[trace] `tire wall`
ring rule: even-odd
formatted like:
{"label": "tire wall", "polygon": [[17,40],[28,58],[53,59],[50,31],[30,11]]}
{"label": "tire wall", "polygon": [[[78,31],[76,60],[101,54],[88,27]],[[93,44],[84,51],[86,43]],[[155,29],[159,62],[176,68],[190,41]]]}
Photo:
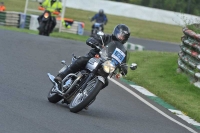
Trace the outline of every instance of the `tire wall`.
{"label": "tire wall", "polygon": [[198,34],[191,30],[187,28],[183,28],[183,34],[184,34],[181,38],[182,43],[180,46],[181,50],[178,54],[178,68],[179,72],[181,72],[185,73],[189,75],[192,83],[193,83],[197,86],[199,86],[199,82],[198,82],[200,78],[200,34]]}

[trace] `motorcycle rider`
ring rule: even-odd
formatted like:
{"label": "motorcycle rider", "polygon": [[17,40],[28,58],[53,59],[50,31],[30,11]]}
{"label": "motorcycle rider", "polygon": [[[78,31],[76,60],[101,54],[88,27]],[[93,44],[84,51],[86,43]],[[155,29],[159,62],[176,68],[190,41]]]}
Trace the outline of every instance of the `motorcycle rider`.
{"label": "motorcycle rider", "polygon": [[[56,24],[56,20],[55,16],[57,16],[52,13],[55,11],[61,12],[62,10],[62,3],[58,0],[45,0],[44,2],[40,3],[42,7],[44,7],[46,10],[47,11],[51,12],[52,24],[50,31],[50,34],[52,32],[55,27],[57,23]],[[41,21],[44,14],[44,13],[38,17],[38,22],[40,25],[40,21]]]}
{"label": "motorcycle rider", "polygon": [[[78,71],[84,69],[88,61],[92,58],[97,54],[99,54],[99,50],[95,49],[94,45],[101,47],[102,47],[102,41],[99,36],[98,34],[94,36],[87,39],[86,44],[92,47],[94,49],[91,49],[89,53],[85,56],[80,57],[74,62],[64,71],[63,72],[58,74],[55,78],[54,81],[58,83],[58,84],[61,83],[62,79],[68,75],[68,74],[77,72]],[[126,43],[130,35],[130,31],[128,27],[124,24],[118,24],[114,29],[112,35],[104,35],[102,38],[105,46],[106,45],[110,43],[115,43],[115,41],[117,41],[123,44]],[[127,67],[123,67],[122,70],[123,68],[124,73],[122,73],[122,75],[126,75],[127,73]],[[108,81],[106,78],[106,82],[103,88],[104,88],[108,85]],[[126,63],[126,59],[122,62]],[[127,51],[125,54],[127,55]]]}
{"label": "motorcycle rider", "polygon": [[[107,17],[104,13],[104,11],[105,10],[101,9],[100,8],[99,13],[95,14],[91,19],[91,22],[95,20],[97,23],[103,23],[105,26],[108,21]],[[92,35],[94,27],[94,23],[92,26],[91,36]],[[102,31],[104,31],[104,27],[102,25]]]}

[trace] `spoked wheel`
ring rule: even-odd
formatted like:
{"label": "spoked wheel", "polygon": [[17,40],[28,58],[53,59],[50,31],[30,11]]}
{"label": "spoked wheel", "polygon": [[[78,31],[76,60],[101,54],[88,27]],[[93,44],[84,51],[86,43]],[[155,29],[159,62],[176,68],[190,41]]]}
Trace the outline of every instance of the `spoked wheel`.
{"label": "spoked wheel", "polygon": [[76,113],[80,111],[86,107],[94,100],[96,96],[99,92],[101,89],[103,85],[103,83],[97,79],[92,79],[94,80],[91,80],[83,91],[84,92],[79,92],[71,102],[69,106],[71,112],[72,112]]}
{"label": "spoked wheel", "polygon": [[55,86],[53,86],[50,90],[47,97],[49,101],[49,102],[54,103],[60,102],[59,101],[63,98],[61,96],[56,93]]}

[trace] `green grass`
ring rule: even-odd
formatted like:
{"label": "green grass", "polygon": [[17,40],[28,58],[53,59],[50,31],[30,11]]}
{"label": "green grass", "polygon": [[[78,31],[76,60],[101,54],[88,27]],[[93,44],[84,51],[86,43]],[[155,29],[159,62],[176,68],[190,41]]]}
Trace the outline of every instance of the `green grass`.
{"label": "green grass", "polygon": [[178,53],[161,52],[154,52],[147,51],[143,52],[134,52],[130,53],[131,57],[128,63],[135,62],[138,64],[138,69],[134,71],[129,71],[128,76],[127,74],[127,79],[132,81],[136,83],[138,85],[142,86],[159,97],[161,98],[168,103],[172,105],[197,121],[200,122],[200,89],[189,83],[189,79],[188,78],[185,74],[175,72],[178,66],[177,61],[178,57]]}
{"label": "green grass", "polygon": [[[131,36],[141,38],[151,39],[164,41],[180,43],[180,37],[184,34],[182,33],[182,29],[180,26],[176,26],[167,24],[153,22],[149,21],[145,21],[132,18],[130,18],[119,16],[111,15],[107,14],[108,19],[108,23],[105,27],[105,33],[112,33],[112,32],[114,28],[117,24],[122,23],[126,24],[130,27],[131,31]],[[89,17],[91,17],[96,13],[94,12],[79,10],[70,8],[66,8],[66,10],[65,17],[75,19],[73,20],[84,22],[85,24],[85,30],[90,32],[92,24],[89,20]],[[6,0],[5,4],[7,8],[8,11],[13,11],[24,12],[25,0]],[[38,5],[39,4],[35,2],[31,2],[28,6],[32,8],[37,9]]]}

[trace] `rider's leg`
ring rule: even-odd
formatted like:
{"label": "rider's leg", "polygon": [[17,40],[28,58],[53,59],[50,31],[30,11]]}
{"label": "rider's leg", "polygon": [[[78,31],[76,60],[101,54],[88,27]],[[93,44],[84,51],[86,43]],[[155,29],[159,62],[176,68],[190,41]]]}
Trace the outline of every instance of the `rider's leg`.
{"label": "rider's leg", "polygon": [[80,70],[84,69],[88,61],[91,57],[87,57],[84,56],[80,57],[74,62],[70,65],[68,67],[64,72],[60,73],[55,77],[54,81],[58,83],[64,79],[67,75],[71,73],[75,73],[79,71]]}

